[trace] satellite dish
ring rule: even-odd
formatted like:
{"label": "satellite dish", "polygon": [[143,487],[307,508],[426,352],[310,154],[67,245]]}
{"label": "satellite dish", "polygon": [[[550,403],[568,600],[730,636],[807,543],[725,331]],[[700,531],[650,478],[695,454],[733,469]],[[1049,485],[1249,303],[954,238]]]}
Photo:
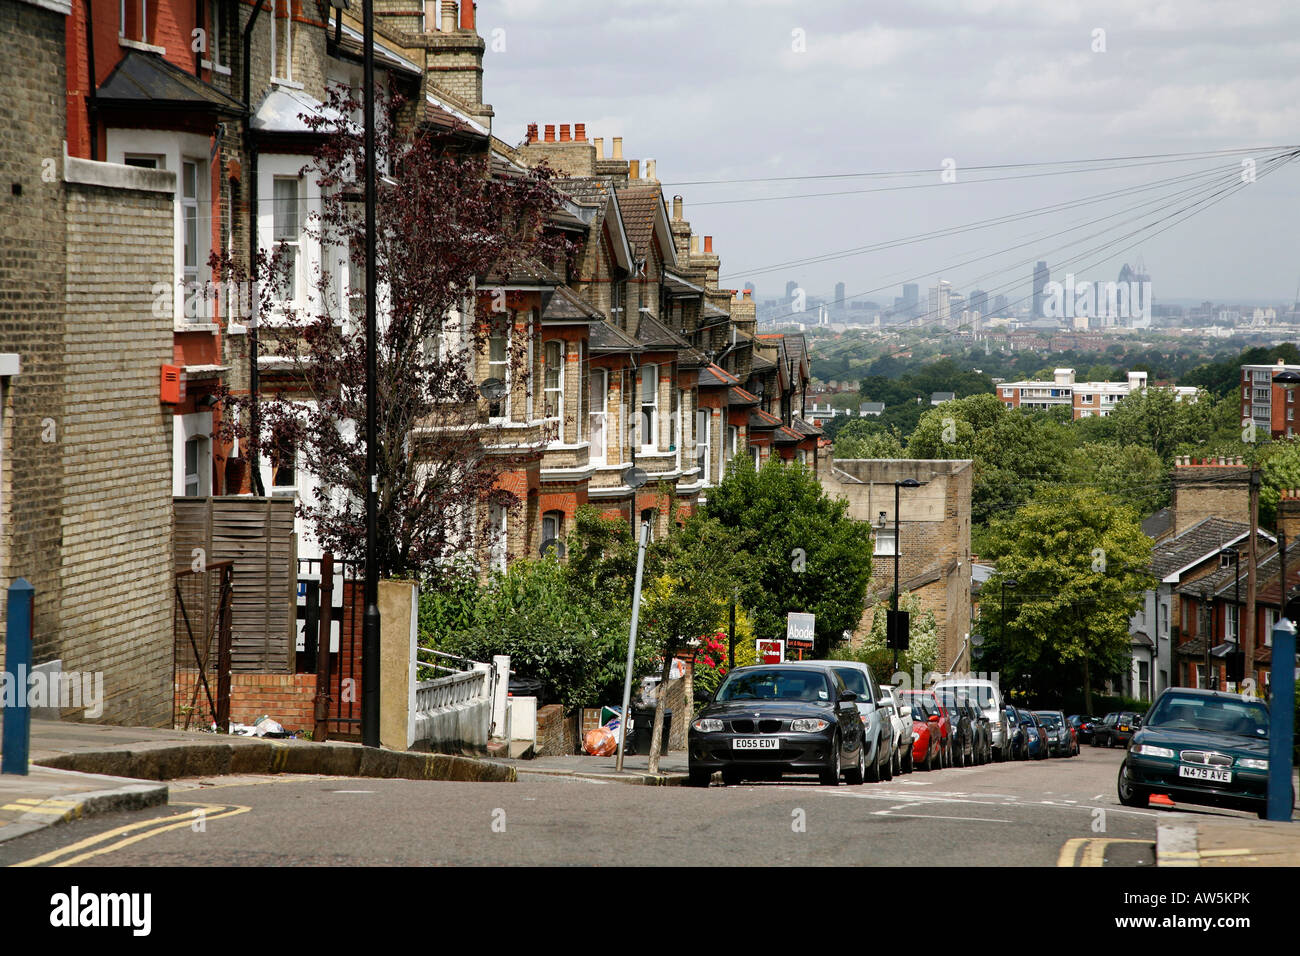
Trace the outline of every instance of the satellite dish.
{"label": "satellite dish", "polygon": [[539,550],[539,555],[544,558],[550,550],[554,550],[556,557],[562,560],[565,555],[565,548],[563,542],[556,538],[548,538],[541,543]]}
{"label": "satellite dish", "polygon": [[638,489],[644,485],[648,479],[647,473],[642,469],[637,466],[633,465],[623,473],[622,477],[625,483],[629,488]]}
{"label": "satellite dish", "polygon": [[488,378],[479,385],[479,390],[484,399],[491,401],[497,401],[503,399],[507,392],[506,384],[501,379],[495,378]]}
{"label": "satellite dish", "polygon": [[970,640],[973,647],[982,647],[985,641],[984,635],[977,633],[971,634]]}

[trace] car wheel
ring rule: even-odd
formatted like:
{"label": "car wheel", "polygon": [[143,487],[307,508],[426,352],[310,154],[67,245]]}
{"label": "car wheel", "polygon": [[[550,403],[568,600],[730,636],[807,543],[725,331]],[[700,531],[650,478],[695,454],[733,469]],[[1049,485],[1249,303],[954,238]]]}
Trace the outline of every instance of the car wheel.
{"label": "car wheel", "polygon": [[845,772],[845,779],[848,784],[853,785],[859,785],[863,784],[866,778],[865,753],[865,744],[859,746],[858,751],[858,755],[855,767]]}
{"label": "car wheel", "polygon": [[724,785],[731,786],[741,783],[742,777],[738,770],[731,769],[725,769],[721,772]]}
{"label": "car wheel", "polygon": [[689,771],[689,785],[695,787],[709,787],[712,776],[712,772],[707,770],[691,768]]}
{"label": "car wheel", "polygon": [[1127,762],[1121,765],[1118,777],[1117,784],[1118,796],[1121,804],[1127,807],[1144,808],[1148,805],[1149,791],[1131,783],[1128,776],[1127,767]]}
{"label": "car wheel", "polygon": [[877,745],[877,756],[866,770],[866,780],[873,783],[878,782],[882,779],[882,770],[879,758],[879,745]]}
{"label": "car wheel", "polygon": [[893,779],[894,773],[893,769],[894,761],[894,755],[891,753],[890,757],[884,762],[883,767],[882,776],[885,781],[889,781]]}
{"label": "car wheel", "polygon": [[832,740],[831,756],[828,767],[820,773],[820,783],[825,786],[838,786],[840,777],[840,739],[836,737]]}
{"label": "car wheel", "polygon": [[913,772],[914,768],[914,753],[909,745],[902,762],[901,771],[904,774],[909,774]]}

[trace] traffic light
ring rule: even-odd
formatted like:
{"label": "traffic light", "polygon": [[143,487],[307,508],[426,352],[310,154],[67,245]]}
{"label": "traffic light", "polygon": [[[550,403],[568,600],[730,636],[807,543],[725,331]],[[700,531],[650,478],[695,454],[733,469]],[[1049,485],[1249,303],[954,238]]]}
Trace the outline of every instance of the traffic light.
{"label": "traffic light", "polygon": [[909,647],[910,623],[910,612],[889,610],[887,614],[887,648],[907,651]]}
{"label": "traffic light", "polygon": [[1228,654],[1226,658],[1226,679],[1230,682],[1240,683],[1245,677],[1245,657],[1244,652],[1238,650]]}

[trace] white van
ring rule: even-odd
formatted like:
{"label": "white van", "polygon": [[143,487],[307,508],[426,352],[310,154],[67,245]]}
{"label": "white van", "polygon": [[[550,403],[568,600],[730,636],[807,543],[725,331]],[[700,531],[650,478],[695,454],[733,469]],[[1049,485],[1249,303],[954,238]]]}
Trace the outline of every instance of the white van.
{"label": "white van", "polygon": [[946,689],[967,697],[980,708],[989,721],[993,754],[996,761],[1007,760],[1009,741],[1014,732],[1009,726],[1004,707],[1004,700],[996,683],[988,679],[969,677],[953,677],[939,680],[932,689],[936,691]]}

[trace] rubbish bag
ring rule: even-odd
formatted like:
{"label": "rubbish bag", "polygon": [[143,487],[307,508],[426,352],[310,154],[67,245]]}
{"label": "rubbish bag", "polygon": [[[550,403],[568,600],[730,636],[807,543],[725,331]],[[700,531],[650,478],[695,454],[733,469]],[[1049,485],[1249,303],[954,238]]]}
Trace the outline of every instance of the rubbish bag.
{"label": "rubbish bag", "polygon": [[254,722],[254,726],[253,735],[260,737],[265,737],[282,738],[287,736],[285,729],[280,723],[265,715]]}
{"label": "rubbish bag", "polygon": [[601,726],[588,731],[584,739],[584,751],[590,755],[597,756],[611,756],[617,752],[618,744],[618,734],[617,727]]}

